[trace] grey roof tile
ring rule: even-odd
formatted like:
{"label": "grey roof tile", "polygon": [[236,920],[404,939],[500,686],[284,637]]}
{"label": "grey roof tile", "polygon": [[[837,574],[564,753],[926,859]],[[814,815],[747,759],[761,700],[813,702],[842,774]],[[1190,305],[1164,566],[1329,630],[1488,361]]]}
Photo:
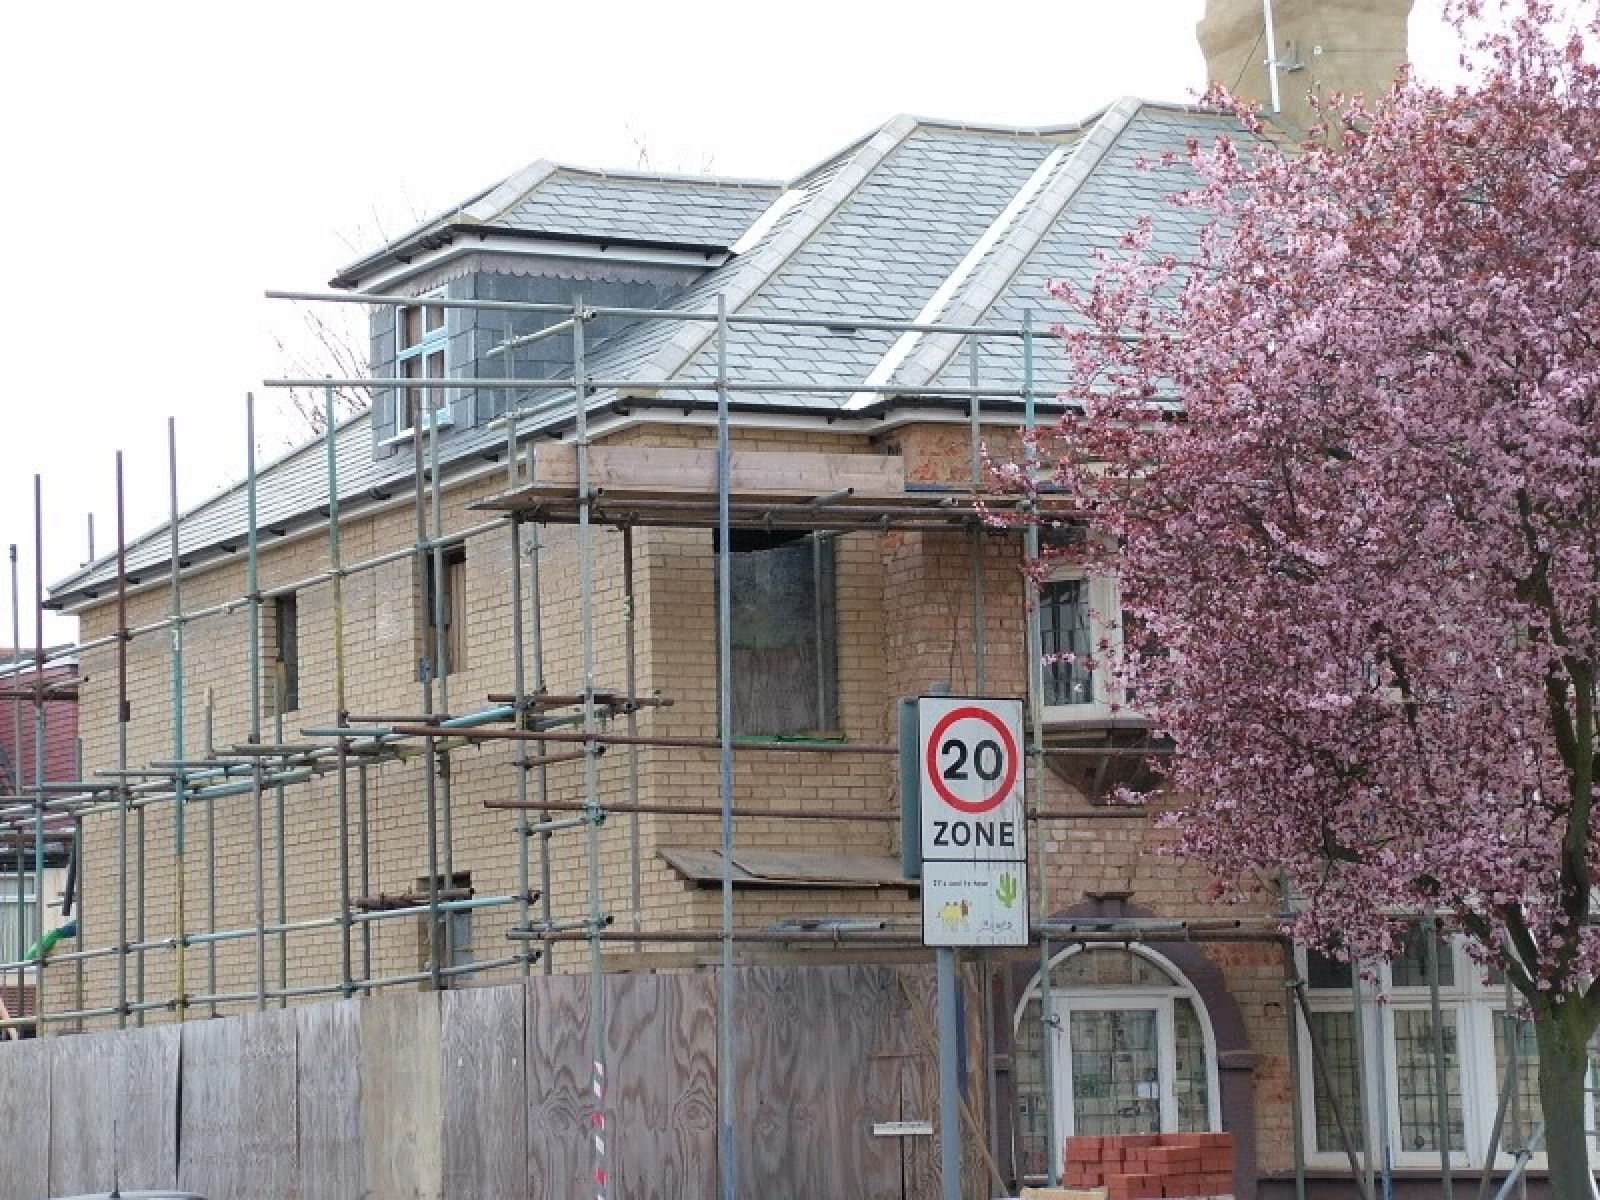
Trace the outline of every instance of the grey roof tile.
{"label": "grey roof tile", "polygon": [[[1203,216],[1168,204],[1169,196],[1195,183],[1184,153],[1188,141],[1241,131],[1221,114],[1124,101],[1085,126],[1040,131],[966,127],[900,117],[786,185],[795,198],[757,242],[704,275],[670,306],[679,312],[711,312],[720,293],[738,314],[914,319],[945,286],[935,319],[1015,325],[1030,311],[1039,330],[1034,373],[1042,399],[1064,386],[1063,361],[1047,331],[1062,312],[1046,291],[1051,279],[1086,283],[1097,269],[1095,250],[1110,250],[1140,216],[1151,217],[1157,246],[1181,253],[1192,245]],[[603,174],[539,163],[474,198],[453,215],[549,232],[731,245],[779,197],[782,187],[761,182]],[[780,387],[739,399],[838,411],[899,341],[891,332],[737,326],[729,332],[729,375]],[[712,374],[710,326],[653,320],[628,327],[594,349],[592,379],[705,379]],[[317,441],[260,472],[260,520],[264,529],[311,517],[326,502],[323,446]],[[409,487],[409,455],[373,461],[369,420],[363,415],[348,422],[336,434],[341,494],[348,502],[385,486]],[[180,543],[185,556],[243,537],[245,493],[239,486],[206,501],[181,518]],[[965,386],[968,368],[957,337],[924,338],[890,377],[909,386]],[[1021,377],[1021,347],[1016,340],[989,339],[980,358],[984,383],[1013,383]],[[130,572],[150,578],[165,570],[167,539],[159,529],[129,547]],[[453,434],[441,447],[451,462],[474,457],[504,440],[504,432],[483,427]],[[105,558],[55,585],[54,598],[67,601],[108,585],[114,565]],[[798,379],[839,385],[837,393],[784,392],[780,384]],[[1012,219],[1003,230],[996,221],[1009,207]],[[542,424],[565,419],[559,407]]]}

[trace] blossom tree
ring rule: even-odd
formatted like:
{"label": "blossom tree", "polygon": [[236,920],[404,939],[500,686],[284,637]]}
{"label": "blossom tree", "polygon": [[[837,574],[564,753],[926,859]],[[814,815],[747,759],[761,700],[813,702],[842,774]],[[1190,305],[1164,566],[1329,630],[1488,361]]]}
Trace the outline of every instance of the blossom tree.
{"label": "blossom tree", "polygon": [[1087,520],[1110,535],[1071,551],[1121,575],[1126,608],[1161,653],[1129,641],[1114,669],[1137,675],[1139,705],[1176,744],[1167,784],[1179,801],[1177,849],[1208,864],[1232,889],[1286,871],[1298,894],[1297,939],[1363,961],[1395,954],[1406,924],[1424,915],[1467,937],[1480,963],[1503,970],[1532,1012],[1553,1189],[1564,1200],[1589,1200],[1582,1096],[1588,1044],[1600,1018],[1600,931],[1591,928],[1600,615],[1600,75],[1588,59],[1599,17],[1561,36],[1548,3],[1518,0],[1489,28],[1474,4],[1453,12],[1479,63],[1471,83],[1452,91],[1405,80],[1373,106],[1331,97],[1324,127],[1287,151],[1267,135],[1190,148],[1201,185],[1179,201],[1214,217],[1194,259],[1161,258],[1137,231],[1088,287],[1055,289],[1070,311],[1060,331],[1074,371],[1071,414],[1038,447]]}

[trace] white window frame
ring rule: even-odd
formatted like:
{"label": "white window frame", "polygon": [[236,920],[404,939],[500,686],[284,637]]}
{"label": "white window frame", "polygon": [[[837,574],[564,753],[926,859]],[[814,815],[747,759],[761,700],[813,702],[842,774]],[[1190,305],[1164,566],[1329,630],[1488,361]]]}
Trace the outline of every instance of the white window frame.
{"label": "white window frame", "polygon": [[[14,870],[0,875],[0,922],[7,937],[11,937],[16,925],[17,894],[16,889],[17,875]],[[24,886],[23,906],[27,934],[26,943],[19,950],[16,957],[20,959],[26,952],[29,946],[43,934],[34,928],[37,917],[36,874],[30,870],[23,874]],[[4,956],[0,956],[0,961],[5,961]]]}
{"label": "white window frame", "polygon": [[[1305,989],[1311,1011],[1352,1014],[1355,994],[1359,993],[1361,1053],[1364,1070],[1358,1071],[1357,1090],[1363,1075],[1369,1096],[1380,1073],[1384,1083],[1383,1126],[1378,1128],[1377,1111],[1365,1112],[1364,1141],[1379,1152],[1387,1142],[1395,1169],[1439,1169],[1438,1149],[1410,1150],[1400,1144],[1398,1065],[1395,1041],[1395,1012],[1418,1011],[1431,1016],[1432,1005],[1427,984],[1394,987],[1389,963],[1377,965],[1377,984],[1363,980],[1355,991],[1347,987]],[[1495,1065],[1495,1024],[1505,1011],[1505,984],[1487,982],[1485,969],[1470,958],[1464,938],[1450,937],[1447,944],[1454,971],[1454,984],[1439,989],[1441,1011],[1455,1016],[1464,1131],[1463,1151],[1451,1151],[1451,1162],[1457,1169],[1482,1169],[1501,1088]],[[1323,1151],[1316,1146],[1315,1098],[1317,1082],[1312,1064],[1310,1035],[1303,1021],[1297,1021],[1303,1065],[1301,1084],[1304,1143],[1309,1167],[1348,1174],[1350,1162],[1341,1147]],[[1495,1168],[1509,1168],[1516,1159],[1507,1148],[1508,1127],[1502,1134],[1495,1160]],[[1585,1099],[1585,1129],[1595,1129],[1594,1096],[1590,1092]],[[1547,1158],[1541,1150],[1530,1157],[1530,1168],[1544,1169]],[[1307,953],[1301,948],[1297,952],[1302,978],[1307,978]],[[1513,991],[1512,1004],[1517,1007],[1521,996]]]}
{"label": "white window frame", "polygon": [[[1110,985],[1102,987],[1051,987],[1051,1012],[1054,1023],[1044,1042],[1052,1056],[1055,1090],[1052,1103],[1054,1126],[1050,1136],[1050,1151],[1058,1174],[1063,1168],[1062,1155],[1065,1139],[1074,1134],[1069,1013],[1075,1008],[1086,1011],[1154,1009],[1157,1013],[1159,1076],[1162,1132],[1174,1132],[1177,1124],[1175,999],[1189,999],[1199,1020],[1203,1040],[1207,1082],[1207,1121],[1211,1131],[1221,1130],[1221,1103],[1215,1034],[1206,1004],[1181,969],[1161,954],[1137,944],[1099,947],[1080,945],[1065,948],[1050,959],[1050,971],[1075,954],[1109,950],[1130,953],[1147,961],[1171,981],[1170,985]],[[1041,1000],[1041,978],[1037,971],[1021,996],[1013,1014],[1013,1031],[1018,1030],[1030,1002]]]}
{"label": "white window frame", "polygon": [[[443,356],[443,378],[450,378],[453,365],[450,360],[449,309],[441,307],[441,323],[436,330],[426,329],[426,308],[439,306],[428,302],[446,297],[443,289],[436,289],[416,298],[416,303],[394,308],[395,376],[404,376],[403,364],[414,359],[425,360],[437,352]],[[389,441],[396,442],[406,440],[416,435],[418,429],[409,422],[410,396],[420,389],[396,388],[391,399],[393,421],[396,431]],[[432,427],[447,428],[454,423],[455,392],[442,389],[440,404],[435,408],[418,408],[425,417],[420,423],[423,433]],[[424,310],[422,338],[413,346],[405,346],[404,322],[406,313],[415,309]]]}
{"label": "white window frame", "polygon": [[[1044,590],[1051,583],[1088,581],[1090,654],[1096,663],[1090,674],[1094,695],[1093,700],[1062,704],[1046,704],[1044,711],[1045,724],[1069,724],[1089,719],[1134,718],[1139,716],[1121,704],[1122,688],[1115,679],[1109,665],[1110,658],[1120,658],[1122,646],[1120,582],[1115,575],[1090,573],[1079,568],[1059,568],[1049,574],[1040,587],[1040,602],[1043,606]],[[1100,653],[1097,648],[1103,640],[1110,648],[1108,653]],[[1106,614],[1115,614],[1110,624]]]}

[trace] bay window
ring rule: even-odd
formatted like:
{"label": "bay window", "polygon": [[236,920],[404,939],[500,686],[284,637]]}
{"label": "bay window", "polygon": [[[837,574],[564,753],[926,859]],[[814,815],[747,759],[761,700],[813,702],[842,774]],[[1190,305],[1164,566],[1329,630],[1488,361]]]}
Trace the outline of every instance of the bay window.
{"label": "bay window", "polygon": [[[1395,1168],[1439,1169],[1440,1101],[1435,1054],[1442,1050],[1445,1081],[1445,1126],[1452,1160],[1458,1168],[1481,1167],[1487,1154],[1500,1092],[1514,1061],[1518,1080],[1508,1101],[1495,1164],[1508,1167],[1540,1121],[1537,1050],[1532,1027],[1502,978],[1471,960],[1460,938],[1438,939],[1439,1008],[1437,1029],[1427,977],[1427,943],[1419,925],[1399,958],[1376,967],[1376,979],[1356,983],[1351,967],[1309,951],[1304,957],[1311,1030],[1301,1026],[1305,1139],[1310,1165],[1337,1170],[1347,1167],[1338,1114],[1360,1154],[1367,1144],[1388,1148]],[[1328,1077],[1310,1067],[1313,1034]]]}

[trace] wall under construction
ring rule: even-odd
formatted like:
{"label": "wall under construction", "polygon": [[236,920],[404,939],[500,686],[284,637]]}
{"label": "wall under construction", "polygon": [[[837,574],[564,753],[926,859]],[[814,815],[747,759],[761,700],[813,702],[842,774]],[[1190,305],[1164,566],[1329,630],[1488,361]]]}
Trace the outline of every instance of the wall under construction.
{"label": "wall under construction", "polygon": [[[741,1074],[742,976],[727,966],[824,952],[885,960],[921,954],[914,882],[815,875],[780,888],[732,887],[738,853],[898,856],[896,702],[934,686],[1031,698],[1029,773],[1036,945],[1016,955],[978,954],[969,1046],[992,1106],[971,1115],[1002,1177],[1015,1178],[1015,1065],[1006,1065],[1017,998],[1050,953],[1121,930],[1121,942],[1140,940],[1141,920],[1073,923],[1084,910],[1156,914],[1209,941],[1236,1015],[1220,1079],[1225,1113],[1249,1124],[1239,1190],[1253,1190],[1258,1168],[1287,1168],[1301,1091],[1292,1085],[1281,947],[1269,920],[1275,896],[1253,912],[1217,917],[1198,871],[1159,857],[1147,810],[1102,807],[1055,764],[1108,763],[1157,751],[1146,741],[1076,740],[1044,727],[1036,586],[1020,569],[1039,537],[1031,523],[994,526],[991,516],[1023,502],[982,495],[979,443],[1016,454],[1030,386],[973,382],[967,414],[901,425],[878,435],[643,422],[594,444],[714,453],[718,481],[646,496],[582,485],[590,437],[578,421],[576,481],[550,486],[511,418],[500,461],[443,473],[436,433],[414,441],[412,489],[330,505],[322,525],[293,531],[255,523],[229,556],[191,567],[175,544],[168,571],[118,572],[116,587],[84,611],[86,778],[76,796],[43,791],[6,817],[19,834],[64,817],[82,849],[85,917],[75,946],[19,969],[44,982],[43,1030],[60,1032],[196,1018],[325,999],[589,969],[587,1028],[608,1028],[606,972],[724,966],[715,980],[719,1148],[753,1135],[730,1089]],[[821,739],[735,739],[723,704],[728,607],[717,599],[733,528],[811,529],[831,538],[837,579],[838,726]],[[906,482],[900,494],[753,495],[732,486],[733,454],[895,461]],[[445,633],[423,581],[464,545],[465,661],[435,678]],[[301,646],[297,707],[280,713],[283,685],[272,669],[276,601],[293,595]],[[713,853],[716,872],[695,881],[661,857],[672,848]],[[621,1069],[610,1043],[596,1042],[586,1065],[598,1077]],[[329,429],[327,496],[336,497],[337,430]],[[979,333],[1021,341],[1027,364],[1031,332],[996,327]],[[1047,1057],[1040,1100],[1047,1129],[1053,1100]],[[1003,415],[983,410],[989,395],[1012,403]]]}

